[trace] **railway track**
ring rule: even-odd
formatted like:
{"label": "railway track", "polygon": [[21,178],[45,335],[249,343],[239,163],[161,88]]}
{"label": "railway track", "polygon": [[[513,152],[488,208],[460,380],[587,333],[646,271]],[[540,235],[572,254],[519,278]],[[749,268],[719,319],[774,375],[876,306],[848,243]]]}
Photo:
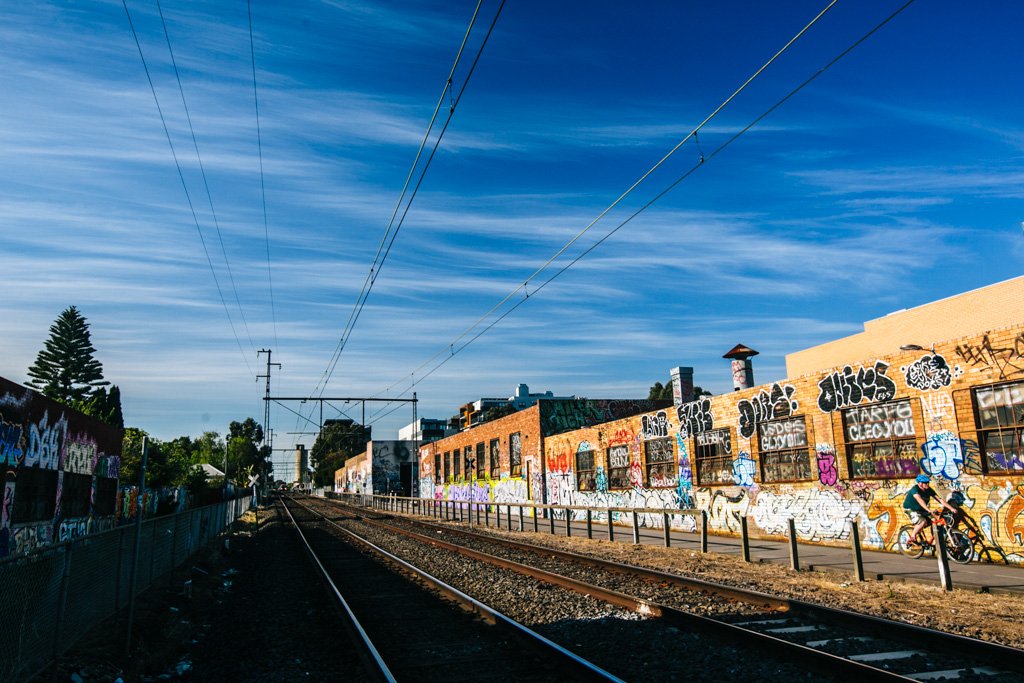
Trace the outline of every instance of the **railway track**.
{"label": "railway track", "polygon": [[885,619],[838,610],[795,600],[608,561],[416,519],[349,508],[349,512],[392,533],[399,533],[482,561],[609,601],[620,606],[688,628],[711,631],[776,652],[785,652],[787,658],[844,677],[856,676],[876,680],[958,680],[1019,681],[1024,670],[1024,651]]}
{"label": "railway track", "polygon": [[438,579],[387,552],[295,500],[280,501],[342,611],[353,639],[363,649],[362,664],[370,680],[460,681],[485,679],[497,681],[621,681],[616,677]]}

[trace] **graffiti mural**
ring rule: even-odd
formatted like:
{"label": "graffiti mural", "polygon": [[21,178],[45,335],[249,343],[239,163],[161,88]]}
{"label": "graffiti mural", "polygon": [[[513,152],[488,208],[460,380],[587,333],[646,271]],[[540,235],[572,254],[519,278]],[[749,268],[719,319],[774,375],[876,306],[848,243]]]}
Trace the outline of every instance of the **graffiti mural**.
{"label": "graffiti mural", "polygon": [[942,389],[951,385],[954,375],[958,377],[963,373],[959,365],[951,369],[942,355],[936,353],[929,355],[925,355],[910,365],[899,369],[904,373],[906,384],[910,387],[923,391]]}
{"label": "graffiti mural", "polygon": [[821,411],[829,413],[842,408],[859,404],[863,401],[887,401],[896,396],[896,384],[886,375],[889,365],[879,359],[871,369],[860,365],[855,373],[851,366],[845,366],[841,372],[830,373],[818,382],[819,391],[818,404]]}
{"label": "graffiti mural", "polygon": [[950,480],[955,480],[959,479],[963,470],[964,460],[960,439],[950,431],[944,431],[931,434],[921,446],[923,456],[920,461],[921,469],[926,473],[936,477],[940,476]]}
{"label": "graffiti mural", "polygon": [[788,519],[794,519],[799,538],[814,541],[837,541],[849,537],[849,523],[857,519],[862,511],[861,501],[845,499],[833,490],[803,489],[798,491],[783,493],[760,492],[750,511],[753,520],[762,530],[774,534],[785,534],[788,530]]}
{"label": "graffiti mural", "polygon": [[955,408],[949,393],[939,392],[922,396],[920,400],[926,423],[929,431],[942,431],[948,428],[947,421],[951,427],[954,422]]}
{"label": "graffiti mural", "polygon": [[711,398],[704,398],[677,406],[677,413],[680,434],[685,438],[692,435],[699,434],[714,428],[714,420],[711,408]]}
{"label": "graffiti mural", "polygon": [[815,446],[818,474],[820,483],[826,486],[835,486],[838,480],[838,473],[835,449],[831,444],[825,443],[819,443]]}
{"label": "graffiti mural", "polygon": [[756,465],[748,452],[741,451],[738,456],[732,463],[732,474],[735,484],[742,486],[754,486],[754,476],[756,472]]}
{"label": "graffiti mural", "polygon": [[641,418],[641,431],[644,439],[648,439],[659,438],[668,436],[668,419],[665,411],[659,411],[653,415],[643,415]]}
{"label": "graffiti mural", "polygon": [[695,494],[697,505],[700,509],[707,511],[709,526],[713,529],[738,533],[741,525],[740,519],[747,515],[750,504],[750,499],[745,491],[741,489],[736,495],[730,495],[719,489],[712,490],[707,488],[700,488]]}
{"label": "graffiti mural", "polygon": [[739,416],[738,426],[741,436],[748,439],[753,435],[757,424],[769,420],[788,417],[798,409],[798,402],[792,398],[796,391],[794,385],[773,383],[769,389],[763,389],[749,399],[740,400],[737,405]]}
{"label": "graffiti mural", "polygon": [[975,370],[991,370],[998,374],[999,379],[1006,379],[1020,375],[1024,372],[1024,331],[1015,337],[1013,342],[1001,347],[995,347],[991,342],[987,333],[978,344],[964,343],[957,346],[955,352],[964,361],[974,367]]}

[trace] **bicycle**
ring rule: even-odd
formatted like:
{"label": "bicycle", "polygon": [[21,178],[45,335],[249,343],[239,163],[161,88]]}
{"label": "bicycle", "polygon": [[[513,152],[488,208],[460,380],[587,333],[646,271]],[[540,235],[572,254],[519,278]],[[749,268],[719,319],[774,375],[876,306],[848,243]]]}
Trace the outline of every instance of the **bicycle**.
{"label": "bicycle", "polygon": [[[988,545],[979,525],[968,515],[961,510],[961,520],[956,520],[953,514],[947,511],[943,511],[942,516],[948,526],[953,530],[966,536],[971,545],[971,558],[984,563],[1006,565],[1008,561],[1005,552],[997,545]],[[959,521],[963,522],[963,531],[959,527]]]}
{"label": "bicycle", "polygon": [[947,557],[958,564],[969,564],[974,557],[974,545],[964,532],[951,529],[947,523],[946,519],[940,516],[934,519],[933,524],[922,529],[917,542],[910,543],[914,525],[909,523],[900,528],[897,537],[897,541],[900,551],[905,555],[916,559],[922,557],[926,550],[935,555],[937,547],[935,540],[933,526],[937,528],[944,536],[946,541]]}

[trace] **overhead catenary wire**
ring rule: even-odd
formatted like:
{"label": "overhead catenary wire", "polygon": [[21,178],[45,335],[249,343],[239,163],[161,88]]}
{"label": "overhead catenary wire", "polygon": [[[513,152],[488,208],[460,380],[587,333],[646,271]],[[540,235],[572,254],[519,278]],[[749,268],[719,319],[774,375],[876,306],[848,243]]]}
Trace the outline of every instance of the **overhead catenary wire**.
{"label": "overhead catenary wire", "polygon": [[200,173],[202,179],[213,221],[231,286],[245,333],[249,341],[252,352],[255,353],[256,348],[249,330],[236,285],[214,205],[208,181],[191,118],[172,45],[170,39],[160,0],[156,0],[156,4],[175,77],[194,148]]}
{"label": "overhead catenary wire", "polygon": [[240,340],[228,307],[207,246],[199,222],[169,130],[139,39],[126,0],[122,0],[122,4],[125,11],[128,22],[161,122],[187,202],[195,226],[220,299],[226,314],[232,333],[249,373],[255,378],[256,374],[253,370]]}
{"label": "overhead catenary wire", "polygon": [[267,263],[267,276],[275,349],[279,346],[277,330],[276,311],[273,287],[266,194],[264,166],[262,151],[262,141],[256,71],[251,0],[247,0],[247,8],[251,66],[257,142],[263,222],[265,238]]}
{"label": "overhead catenary wire", "polygon": [[[679,176],[671,183],[548,278],[540,283],[528,296],[522,298],[460,346],[455,345],[477,327],[550,264],[553,258],[496,306],[444,348],[403,378],[400,382],[411,377],[412,382],[395,397],[399,398],[410,391],[463,350],[508,316],[562,274],[589,254],[619,230],[645,211],[765,118],[819,77],[840,60],[859,46],[910,6],[916,0],[908,0],[799,84],[706,156],[702,150],[699,161]],[[416,374],[444,353],[449,354],[417,379]],[[578,234],[559,253],[579,238]],[[397,382],[384,391],[389,392]],[[710,117],[700,125],[706,125]],[[593,226],[592,222],[585,230]]]}
{"label": "overhead catenary wire", "polygon": [[[478,1],[455,58],[408,174],[388,224],[355,304],[326,369],[314,390],[314,394],[323,395],[364,307],[371,291],[426,175],[427,171],[479,61],[505,4],[502,0],[478,49],[472,64],[455,99],[451,99],[453,79],[477,19],[483,0]],[[410,194],[409,188],[446,96],[450,97],[447,117],[420,171],[418,178]]]}

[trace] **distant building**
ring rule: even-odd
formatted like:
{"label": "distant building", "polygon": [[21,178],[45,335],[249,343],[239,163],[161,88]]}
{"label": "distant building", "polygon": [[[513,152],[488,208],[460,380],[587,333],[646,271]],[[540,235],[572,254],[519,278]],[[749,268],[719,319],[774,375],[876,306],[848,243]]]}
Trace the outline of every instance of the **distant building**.
{"label": "distant building", "polygon": [[401,496],[418,496],[418,459],[413,441],[397,440],[367,441],[365,451],[346,460],[345,466],[335,471],[335,491],[364,494],[393,494]]}
{"label": "distant building", "polygon": [[443,438],[453,431],[449,426],[449,421],[445,419],[423,418],[419,418],[414,422],[399,429],[398,434],[398,439],[402,441],[418,441],[422,443],[434,441]]}
{"label": "distant building", "polygon": [[514,395],[507,398],[481,398],[460,407],[458,421],[460,429],[468,429],[480,423],[487,411],[496,408],[508,408],[507,414],[519,411],[532,406],[542,400],[571,400],[578,397],[570,396],[563,396],[557,397],[550,391],[542,393],[530,393],[528,385],[521,382],[517,387]]}

